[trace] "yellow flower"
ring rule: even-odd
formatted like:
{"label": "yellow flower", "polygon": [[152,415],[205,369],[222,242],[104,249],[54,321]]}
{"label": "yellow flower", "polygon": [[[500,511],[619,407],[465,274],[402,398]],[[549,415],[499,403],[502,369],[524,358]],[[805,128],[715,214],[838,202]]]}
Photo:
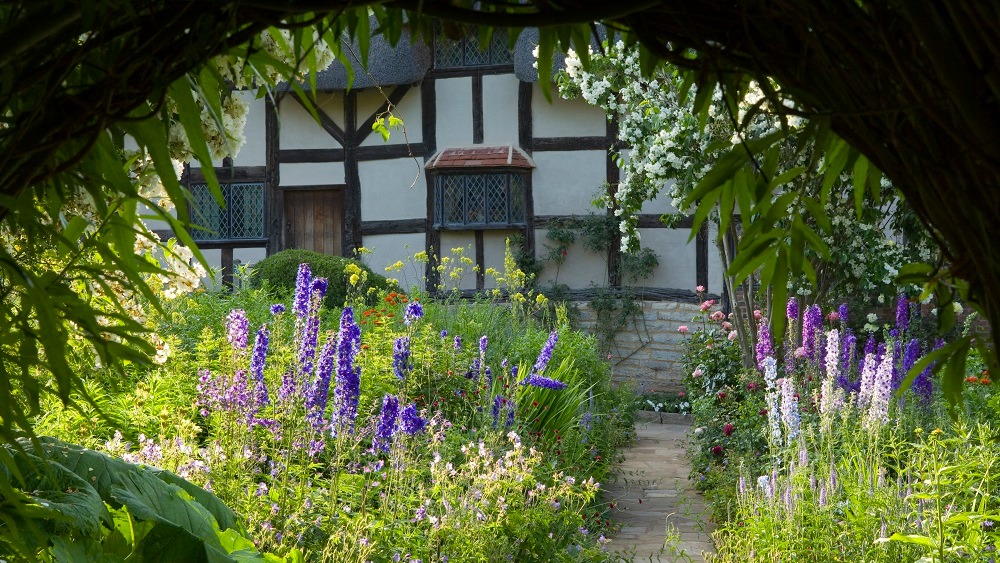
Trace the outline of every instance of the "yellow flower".
{"label": "yellow flower", "polygon": [[351,274],[350,278],[349,279],[351,285],[354,286],[358,283],[360,279],[359,275],[355,273],[356,274]]}
{"label": "yellow flower", "polygon": [[414,255],[414,259],[420,262],[426,262],[428,259],[428,255],[426,251],[419,251]]}

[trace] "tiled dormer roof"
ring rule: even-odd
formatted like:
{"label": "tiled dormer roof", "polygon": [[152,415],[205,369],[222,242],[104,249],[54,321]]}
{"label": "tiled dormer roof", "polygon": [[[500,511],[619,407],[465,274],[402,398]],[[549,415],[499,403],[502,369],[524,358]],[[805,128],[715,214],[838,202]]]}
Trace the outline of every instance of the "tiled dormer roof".
{"label": "tiled dormer roof", "polygon": [[524,153],[521,149],[512,145],[502,145],[500,146],[481,146],[462,148],[447,148],[440,151],[430,159],[425,166],[426,170],[437,170],[471,168],[518,168],[529,169],[535,166],[531,158]]}

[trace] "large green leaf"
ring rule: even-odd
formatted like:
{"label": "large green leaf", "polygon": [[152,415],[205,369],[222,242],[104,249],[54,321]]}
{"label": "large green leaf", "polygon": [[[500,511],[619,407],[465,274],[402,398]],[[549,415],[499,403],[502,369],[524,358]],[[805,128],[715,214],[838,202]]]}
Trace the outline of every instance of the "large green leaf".
{"label": "large green leaf", "polygon": [[[63,500],[59,495],[71,482],[70,490],[91,491],[86,508],[66,507],[62,511],[79,517],[88,527],[78,530],[82,536],[97,537],[102,521],[122,536],[111,538],[116,542],[127,540],[145,561],[232,561],[220,540],[219,524],[242,535],[234,513],[215,496],[166,471],[137,466],[98,452],[50,438],[40,439],[40,452],[27,440],[20,443],[22,450],[11,447],[7,448],[19,464],[34,463],[35,474],[51,473],[59,477],[50,487],[25,484],[42,490],[32,492],[36,496],[46,494],[45,498]],[[104,503],[115,509],[125,508],[130,517],[143,524],[138,532],[133,528],[124,531],[126,522],[112,522]],[[18,467],[22,474],[34,474],[25,467]],[[40,460],[39,455],[45,456],[48,462]]]}

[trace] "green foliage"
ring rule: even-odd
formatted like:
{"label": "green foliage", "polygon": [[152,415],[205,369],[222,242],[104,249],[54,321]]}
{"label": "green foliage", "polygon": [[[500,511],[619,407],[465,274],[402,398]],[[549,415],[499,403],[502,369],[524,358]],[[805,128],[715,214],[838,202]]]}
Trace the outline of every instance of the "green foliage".
{"label": "green foliage", "polygon": [[5,466],[16,470],[5,477],[19,485],[17,495],[6,495],[10,503],[24,503],[6,522],[7,528],[18,533],[16,547],[23,553],[39,550],[59,561],[70,560],[136,557],[146,561],[235,561],[228,546],[240,546],[240,561],[264,559],[245,538],[246,533],[238,523],[235,514],[214,495],[168,472],[129,464],[99,452],[82,448],[51,438],[41,438],[37,444],[26,440],[4,448],[2,455],[10,461]]}
{"label": "green foliage", "polygon": [[288,295],[294,287],[297,271],[300,264],[305,263],[309,264],[314,277],[324,277],[328,279],[329,286],[324,302],[328,308],[340,308],[346,303],[350,285],[350,274],[345,270],[348,264],[355,264],[365,273],[367,287],[376,292],[387,291],[389,284],[385,277],[375,273],[360,261],[298,249],[288,249],[274,254],[255,264],[253,269],[252,280],[254,284],[263,285]]}

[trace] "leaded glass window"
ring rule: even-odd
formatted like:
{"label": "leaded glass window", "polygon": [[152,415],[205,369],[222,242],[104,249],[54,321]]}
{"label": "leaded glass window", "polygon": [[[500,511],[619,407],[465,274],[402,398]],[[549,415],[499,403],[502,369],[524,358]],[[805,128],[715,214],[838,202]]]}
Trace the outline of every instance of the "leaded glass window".
{"label": "leaded glass window", "polygon": [[485,174],[443,174],[436,176],[434,181],[435,197],[435,212],[434,223],[437,228],[459,229],[521,227],[525,226],[525,184],[524,173],[487,173]]}
{"label": "leaded glass window", "polygon": [[434,41],[434,67],[441,69],[486,66],[501,65],[509,65],[513,63],[513,52],[508,46],[508,35],[505,29],[495,29],[491,35],[488,43],[485,48],[481,45],[478,30],[473,28],[463,39],[457,41],[447,38],[438,25]]}
{"label": "leaded glass window", "polygon": [[192,184],[188,187],[191,194],[189,209],[190,220],[195,225],[191,232],[192,238],[197,241],[253,240],[265,238],[264,229],[264,184],[261,182],[225,183],[221,187],[226,205],[221,207],[212,194],[207,184]]}

